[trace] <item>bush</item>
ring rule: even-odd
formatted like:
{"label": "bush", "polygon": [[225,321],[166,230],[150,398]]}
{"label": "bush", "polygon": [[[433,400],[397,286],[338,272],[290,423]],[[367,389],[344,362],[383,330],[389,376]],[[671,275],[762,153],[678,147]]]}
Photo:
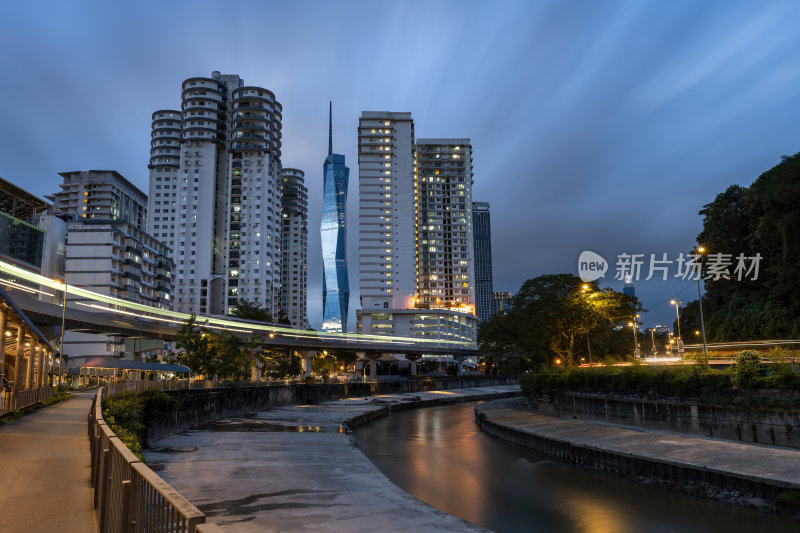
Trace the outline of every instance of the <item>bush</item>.
{"label": "bush", "polygon": [[733,375],[733,383],[738,388],[754,388],[758,379],[761,375],[761,359],[759,353],[754,350],[744,350],[738,354],[736,364],[731,367]]}
{"label": "bush", "polygon": [[125,445],[142,460],[141,451],[143,442],[146,438],[147,428],[154,422],[164,422],[170,419],[179,407],[179,402],[171,396],[162,391],[154,390],[149,390],[141,392],[127,392],[103,400],[103,416],[106,422]]}

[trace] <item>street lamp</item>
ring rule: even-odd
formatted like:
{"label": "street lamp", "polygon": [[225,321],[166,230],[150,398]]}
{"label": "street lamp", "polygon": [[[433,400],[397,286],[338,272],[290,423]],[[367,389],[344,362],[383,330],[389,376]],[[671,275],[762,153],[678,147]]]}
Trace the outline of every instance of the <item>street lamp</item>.
{"label": "street lamp", "polygon": [[639,314],[635,314],[634,317],[633,322],[629,322],[629,325],[633,328],[634,338],[634,357],[639,359],[640,355],[640,351],[638,345],[638,322]]}
{"label": "street lamp", "polygon": [[[700,286],[700,280],[702,276],[702,262],[700,265],[700,272],[698,272],[697,282],[698,294],[698,304],[700,313],[702,337],[703,343],[704,361],[706,366],[708,366],[708,357],[706,337],[704,323],[703,307],[702,302],[702,298]],[[701,255],[707,251],[703,246],[699,246],[697,249],[697,253]]]}
{"label": "street lamp", "polygon": [[670,303],[675,306],[676,310],[677,328],[677,342],[678,352],[680,356],[683,352],[683,346],[681,334],[680,329],[679,304],[682,303],[681,301],[671,300]]}
{"label": "street lamp", "polygon": [[64,352],[63,352],[65,328],[65,315],[67,300],[67,283],[56,280],[56,284],[59,286],[59,290],[63,290],[62,310],[59,355],[60,353],[59,364],[58,385],[60,386],[62,382],[62,378],[64,359]]}
{"label": "street lamp", "polygon": [[650,330],[651,334],[652,348],[652,354],[654,358],[656,354],[656,349],[655,342],[654,338],[655,328],[651,328]]}
{"label": "street lamp", "polygon": [[[587,346],[589,361],[590,368],[593,366],[592,363],[591,347],[590,344],[589,333],[587,330],[586,336],[587,342]],[[590,285],[586,284],[585,283],[582,287],[583,292],[586,292],[590,290]]]}

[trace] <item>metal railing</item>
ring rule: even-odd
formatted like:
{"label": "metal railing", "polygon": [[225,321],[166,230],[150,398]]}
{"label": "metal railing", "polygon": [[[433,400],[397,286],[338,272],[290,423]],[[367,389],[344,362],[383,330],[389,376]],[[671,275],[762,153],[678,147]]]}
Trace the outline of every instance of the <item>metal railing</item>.
{"label": "metal railing", "polygon": [[91,453],[91,482],[94,489],[94,504],[101,533],[218,533],[222,530],[217,525],[205,523],[206,517],[202,512],[138,459],[113,432],[103,419],[102,412],[103,389],[94,398],[88,418],[88,429]]}
{"label": "metal railing", "polygon": [[25,408],[36,404],[53,396],[53,387],[46,386],[16,392],[10,391],[0,393],[0,415],[16,410]]}

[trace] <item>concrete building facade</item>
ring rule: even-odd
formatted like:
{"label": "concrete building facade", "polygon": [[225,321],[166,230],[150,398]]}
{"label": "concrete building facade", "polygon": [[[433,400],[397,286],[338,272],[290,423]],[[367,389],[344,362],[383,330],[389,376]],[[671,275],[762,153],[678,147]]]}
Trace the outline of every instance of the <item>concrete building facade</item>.
{"label": "concrete building facade", "polygon": [[283,168],[282,173],[281,206],[282,225],[281,298],[281,309],[295,329],[308,329],[307,310],[307,262],[308,210],[308,190],[304,184],[304,173],[299,169]]}
{"label": "concrete building facade", "polygon": [[359,259],[361,308],[357,313],[357,331],[363,333],[431,337],[472,342],[475,338],[474,291],[472,263],[473,251],[471,209],[472,163],[470,141],[466,139],[414,139],[414,124],[410,113],[364,111],[359,120]]}
{"label": "concrete building facade", "polygon": [[[171,250],[176,267],[176,310],[197,313],[225,314],[241,300],[251,301],[277,315],[280,305],[281,253],[281,227],[280,204],[282,108],[272,92],[260,87],[246,86],[238,75],[224,75],[215,70],[210,78],[196,77],[185,80],[182,85],[181,111],[154,112],[150,169],[151,191],[155,194],[160,183],[162,197],[151,196],[152,230]],[[178,143],[179,155],[176,169],[176,123],[180,114]]]}
{"label": "concrete building facade", "polygon": [[415,219],[417,246],[417,308],[445,308],[475,314],[474,261],[472,219],[472,151],[469,139],[418,139],[415,144],[416,166],[416,215]]}
{"label": "concrete building facade", "polygon": [[365,310],[413,308],[416,291],[416,260],[414,174],[414,124],[410,113],[370,112],[364,111],[359,119],[359,262],[361,307]]}
{"label": "concrete building facade", "polygon": [[[145,194],[115,171],[79,171],[59,173],[63,179],[60,191],[52,196],[55,215],[66,221],[65,281],[70,285],[77,285],[92,291],[133,302],[168,309],[172,308],[173,281],[172,277],[173,267],[168,248],[157,238],[150,235],[144,229],[147,215]],[[73,358],[103,355],[120,356],[125,352],[125,339],[67,331],[64,340],[64,353]],[[98,305],[95,301],[88,302],[76,296],[68,296],[67,307]]]}

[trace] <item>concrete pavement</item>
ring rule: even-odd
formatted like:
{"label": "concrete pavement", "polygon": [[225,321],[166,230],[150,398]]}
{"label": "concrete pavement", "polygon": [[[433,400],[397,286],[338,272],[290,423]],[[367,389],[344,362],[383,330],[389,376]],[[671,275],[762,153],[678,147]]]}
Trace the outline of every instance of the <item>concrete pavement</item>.
{"label": "concrete pavement", "polygon": [[75,398],[37,411],[0,427],[0,464],[2,468],[2,488],[0,492],[0,531],[33,533],[59,531],[74,533],[96,533],[97,529],[92,503],[92,490],[90,484],[90,464],[87,431],[87,417],[93,393],[77,393]]}
{"label": "concrete pavement", "polygon": [[187,431],[158,441],[158,449],[145,452],[148,462],[165,462],[165,469],[157,473],[200,509],[226,532],[277,531],[353,532],[366,531],[406,532],[410,531],[465,532],[483,531],[480,527],[449,515],[416,499],[389,481],[350,440],[342,428],[343,421],[384,409],[389,405],[399,406],[440,399],[468,401],[489,394],[507,394],[520,388],[516,385],[353,398],[316,405],[295,405],[276,408],[240,419],[227,419],[210,425],[208,429]]}

